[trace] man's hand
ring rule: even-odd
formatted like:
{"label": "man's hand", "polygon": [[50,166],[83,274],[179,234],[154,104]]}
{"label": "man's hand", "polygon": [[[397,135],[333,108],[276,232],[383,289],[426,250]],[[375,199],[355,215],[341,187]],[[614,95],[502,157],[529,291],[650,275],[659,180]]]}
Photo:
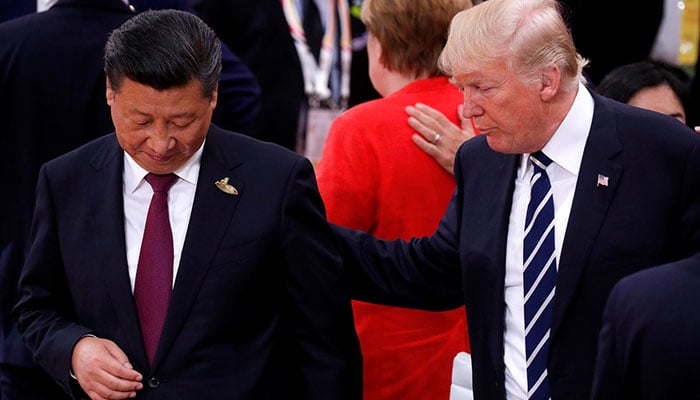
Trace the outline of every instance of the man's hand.
{"label": "man's hand", "polygon": [[142,375],[133,369],[125,353],[112,341],[91,336],[87,336],[80,339],[76,344],[73,350],[71,364],[72,370],[81,387],[93,400],[124,399],[136,397],[136,391],[143,389]]}
{"label": "man's hand", "polygon": [[461,129],[452,122],[440,112],[424,104],[418,103],[414,106],[409,106],[405,109],[409,116],[408,121],[409,125],[419,133],[412,136],[414,143],[425,152],[431,156],[449,173],[453,174],[455,156],[458,149],[463,142],[475,136],[475,132],[469,119],[463,118],[462,105],[459,105],[457,110],[461,124]]}

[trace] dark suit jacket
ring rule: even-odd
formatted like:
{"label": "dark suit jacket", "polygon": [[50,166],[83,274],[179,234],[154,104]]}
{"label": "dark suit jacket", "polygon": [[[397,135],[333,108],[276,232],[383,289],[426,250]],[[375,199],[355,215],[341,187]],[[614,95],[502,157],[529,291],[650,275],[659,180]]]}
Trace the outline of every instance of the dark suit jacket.
{"label": "dark suit jacket", "polygon": [[10,316],[10,311],[16,300],[16,290],[18,277],[28,245],[29,230],[34,206],[34,194],[38,172],[42,163],[113,130],[110,114],[105,98],[105,78],[103,70],[103,51],[109,32],[134,15],[120,0],[61,0],[46,12],[31,14],[0,25],[0,121],[0,131],[3,143],[0,147],[0,181],[4,184],[0,201],[0,340],[0,363],[27,366],[33,365]]}
{"label": "dark suit jacket", "polygon": [[[620,278],[633,272],[682,257],[700,249],[700,136],[669,117],[621,104],[594,94],[595,107],[591,130],[586,144],[560,259],[548,364],[551,392],[554,399],[588,399],[591,388],[598,335],[604,303],[611,288]],[[484,137],[478,136],[462,145],[455,163],[456,192],[436,232],[429,238],[415,239],[409,243],[378,241],[361,233],[338,229],[350,262],[348,269],[352,279],[352,296],[369,301],[431,309],[445,309],[466,303],[472,355],[475,399],[501,399],[505,398],[503,349],[506,242],[518,156],[496,153],[489,148]],[[596,186],[598,173],[609,177],[609,186]]]}
{"label": "dark suit jacket", "polygon": [[[361,358],[349,301],[340,276],[341,269],[310,161],[280,147],[212,126],[205,144],[192,212],[167,318],[152,368],[148,366],[127,269],[125,250],[122,185],[123,154],[114,135],[105,136],[47,164],[40,172],[32,245],[20,282],[21,298],[15,310],[19,328],[39,363],[66,389],[72,381],[69,375],[71,350],[80,336],[89,333],[115,341],[144,376],[144,387],[139,399],[358,399],[361,395]],[[236,197],[219,190],[213,183],[227,176],[239,192]]]}
{"label": "dark suit jacket", "polygon": [[27,14],[36,12],[36,1],[28,1],[24,0],[20,1],[16,0],[0,0],[0,22],[2,22],[16,18]]}
{"label": "dark suit jacket", "polygon": [[700,254],[686,259],[636,273],[623,279],[614,286],[603,314],[603,326],[600,335],[592,399],[698,399],[697,378],[700,373],[700,320],[697,316],[700,305]]}

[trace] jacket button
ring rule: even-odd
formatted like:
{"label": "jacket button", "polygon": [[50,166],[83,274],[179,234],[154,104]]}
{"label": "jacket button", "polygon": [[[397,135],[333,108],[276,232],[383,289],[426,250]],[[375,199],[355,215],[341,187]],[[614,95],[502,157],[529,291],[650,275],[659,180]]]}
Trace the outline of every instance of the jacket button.
{"label": "jacket button", "polygon": [[149,387],[153,388],[157,388],[158,387],[160,383],[158,379],[155,377],[153,377],[149,379],[148,382]]}

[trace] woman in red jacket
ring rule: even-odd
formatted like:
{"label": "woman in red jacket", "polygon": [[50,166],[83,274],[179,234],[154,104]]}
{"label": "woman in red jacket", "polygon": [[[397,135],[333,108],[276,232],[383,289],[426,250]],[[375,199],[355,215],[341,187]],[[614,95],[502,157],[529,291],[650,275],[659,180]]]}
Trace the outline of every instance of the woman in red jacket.
{"label": "woman in red jacket", "polygon": [[[455,124],[459,124],[458,106],[462,101],[462,95],[437,68],[437,60],[446,39],[448,26],[454,14],[472,5],[470,0],[364,0],[362,8],[362,19],[368,32],[369,73],[373,86],[383,97],[350,108],[333,121],[317,170],[318,183],[331,223],[369,232],[378,237],[389,239],[429,235],[435,230],[455,187],[453,177],[430,156],[414,143],[412,138],[416,133],[407,121],[406,108],[420,102],[442,112]],[[353,306],[364,359],[364,396],[365,400],[392,399],[448,399],[453,359],[459,351],[468,351],[468,339],[464,310],[460,308],[442,313],[390,307],[354,301]],[[431,139],[431,146],[441,146],[439,135]]]}

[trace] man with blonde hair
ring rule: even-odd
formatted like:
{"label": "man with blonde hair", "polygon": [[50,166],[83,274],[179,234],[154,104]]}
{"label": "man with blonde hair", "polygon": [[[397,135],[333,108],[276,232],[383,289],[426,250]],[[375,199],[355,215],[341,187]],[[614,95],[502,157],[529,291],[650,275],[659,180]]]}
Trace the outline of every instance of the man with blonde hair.
{"label": "man with blonde hair", "polygon": [[420,239],[383,241],[357,231],[335,228],[346,253],[346,265],[354,298],[386,304],[429,309],[447,309],[465,303],[472,351],[474,399],[587,399],[590,393],[603,307],[612,286],[627,274],[695,253],[700,247],[700,137],[669,117],[617,103],[591,92],[582,84],[582,69],[586,61],[578,54],[556,0],[489,0],[455,15],[439,64],[464,93],[463,117],[471,118],[481,134],[461,146],[454,163],[457,189],[434,235]]}

